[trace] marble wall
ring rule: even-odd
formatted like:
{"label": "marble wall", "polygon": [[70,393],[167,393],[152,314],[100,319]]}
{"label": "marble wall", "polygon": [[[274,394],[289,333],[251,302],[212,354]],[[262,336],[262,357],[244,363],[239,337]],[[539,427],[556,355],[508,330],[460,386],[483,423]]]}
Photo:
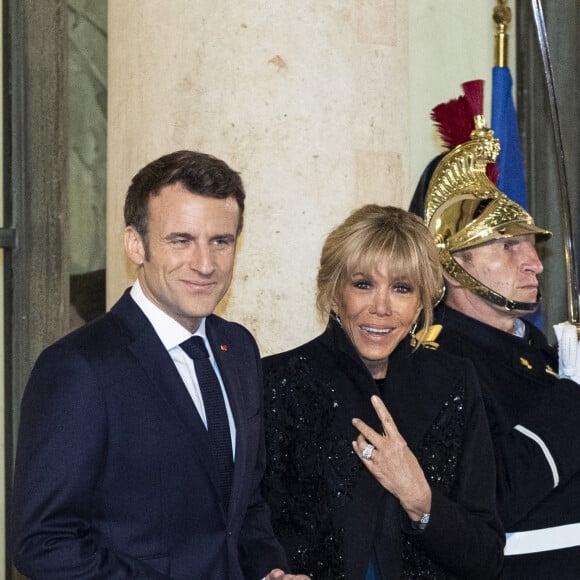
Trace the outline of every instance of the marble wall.
{"label": "marble wall", "polygon": [[133,277],[122,250],[122,202],[132,175],[147,162],[165,153],[182,148],[201,150],[222,158],[242,174],[248,194],[245,226],[240,245],[234,282],[218,313],[243,323],[253,331],[264,354],[279,352],[316,335],[323,327],[314,310],[315,278],[321,245],[326,234],[355,207],[372,202],[407,206],[421,169],[437,151],[428,113],[436,103],[459,95],[461,82],[489,75],[493,43],[492,2],[471,2],[469,15],[462,12],[466,0],[375,0],[339,1],[301,0],[297,2],[240,0],[234,3],[220,0],[110,0],[109,7],[108,186],[108,239],[107,243],[108,303],[115,301]]}

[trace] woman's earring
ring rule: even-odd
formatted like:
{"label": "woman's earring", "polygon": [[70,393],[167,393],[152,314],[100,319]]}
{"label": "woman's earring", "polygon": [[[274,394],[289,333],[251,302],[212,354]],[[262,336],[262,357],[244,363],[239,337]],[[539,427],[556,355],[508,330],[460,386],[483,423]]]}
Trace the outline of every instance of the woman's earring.
{"label": "woman's earring", "polygon": [[413,348],[415,348],[416,347],[418,342],[416,337],[415,334],[417,327],[417,323],[414,323],[409,333],[410,337],[410,343]]}
{"label": "woman's earring", "polygon": [[446,285],[444,281],[437,297],[434,299],[433,304],[433,308],[435,308],[442,301],[445,296],[446,290]]}
{"label": "woman's earring", "polygon": [[339,315],[337,314],[334,311],[331,313],[334,318],[341,328],[342,328],[342,321]]}

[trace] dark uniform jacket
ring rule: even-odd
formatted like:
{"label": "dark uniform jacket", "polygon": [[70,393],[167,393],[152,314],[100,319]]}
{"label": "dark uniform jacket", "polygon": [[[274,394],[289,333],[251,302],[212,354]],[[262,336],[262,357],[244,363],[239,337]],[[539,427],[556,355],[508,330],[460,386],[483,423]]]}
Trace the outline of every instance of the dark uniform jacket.
{"label": "dark uniform jacket", "polygon": [[[313,580],[332,579],[363,580],[370,560],[374,558],[383,580],[403,578],[495,578],[501,567],[504,535],[495,509],[494,462],[488,425],[472,365],[455,357],[423,348],[414,352],[406,339],[390,357],[385,387],[378,387],[342,329],[332,320],[323,335],[292,351],[264,359],[267,460],[264,493],[272,509],[274,529],[295,569],[311,575]],[[423,532],[414,531],[398,500],[375,480],[351,447],[358,433],[350,421],[357,416],[379,432],[383,431],[369,399],[374,393],[381,396],[410,448],[418,458],[433,490],[431,521]]]}
{"label": "dark uniform jacket", "polygon": [[497,461],[498,506],[507,534],[504,578],[572,580],[580,577],[580,386],[572,381],[558,379],[557,352],[549,346],[543,334],[526,321],[526,338],[520,338],[469,318],[443,304],[437,309],[436,320],[442,327],[434,342],[443,350],[471,359],[476,368],[488,414]]}

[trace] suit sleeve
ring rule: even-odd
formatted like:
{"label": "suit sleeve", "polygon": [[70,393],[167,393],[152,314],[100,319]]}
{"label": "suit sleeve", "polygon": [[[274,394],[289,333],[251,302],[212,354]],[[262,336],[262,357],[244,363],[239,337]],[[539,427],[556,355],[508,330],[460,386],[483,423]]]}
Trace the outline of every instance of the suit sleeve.
{"label": "suit sleeve", "polygon": [[271,512],[261,493],[261,485],[265,470],[266,462],[266,454],[264,432],[263,387],[263,378],[262,365],[256,343],[252,340],[252,366],[255,365],[255,394],[259,410],[259,447],[253,472],[251,476],[251,493],[249,502],[240,535],[240,557],[244,573],[246,578],[258,580],[262,578],[274,568],[280,568],[287,572],[289,571],[286,556],[283,549],[276,538],[271,525]]}
{"label": "suit sleeve", "polygon": [[12,521],[13,553],[14,563],[20,572],[33,579],[51,580],[74,579],[100,579],[119,580],[131,578],[162,579],[168,578],[142,562],[124,554],[117,553],[106,547],[106,539],[97,536],[90,522],[99,517],[98,506],[93,493],[99,479],[106,452],[107,414],[103,398],[91,367],[81,353],[68,351],[63,345],[52,347],[41,355],[32,373],[22,401],[18,446],[15,469]]}
{"label": "suit sleeve", "polygon": [[[498,506],[502,520],[508,530],[526,515],[556,488],[562,485],[580,471],[580,438],[570,435],[578,432],[578,413],[580,413],[580,387],[574,382],[564,378],[555,382],[554,386],[542,390],[541,394],[527,412],[520,417],[517,425],[506,433],[497,433],[493,436],[497,467],[497,484]],[[487,402],[492,430],[494,432],[493,418],[495,414],[493,402]]]}
{"label": "suit sleeve", "polygon": [[425,547],[433,559],[446,569],[471,580],[497,578],[502,568],[504,539],[503,529],[497,514],[495,490],[495,461],[489,428],[474,369],[470,363],[465,366],[465,415],[464,442],[458,469],[457,481],[450,498],[433,488],[431,520],[422,535]]}

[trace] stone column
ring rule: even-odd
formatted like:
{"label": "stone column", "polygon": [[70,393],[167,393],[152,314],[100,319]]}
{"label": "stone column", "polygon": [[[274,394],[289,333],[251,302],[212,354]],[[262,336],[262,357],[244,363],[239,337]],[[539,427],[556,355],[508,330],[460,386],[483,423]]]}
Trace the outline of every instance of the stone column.
{"label": "stone column", "polygon": [[234,3],[212,0],[125,0],[109,3],[109,41],[108,256],[109,303],[115,300],[132,279],[122,252],[122,202],[131,176],[147,162],[167,152],[183,148],[199,150],[221,157],[242,174],[248,194],[246,219],[232,287],[219,312],[246,325],[254,332],[264,353],[276,352],[315,335],[322,327],[314,311],[315,278],[321,245],[326,233],[355,207],[369,202],[404,204],[408,198],[408,105],[406,3],[397,1],[331,2],[304,0],[297,2],[241,0]]}

